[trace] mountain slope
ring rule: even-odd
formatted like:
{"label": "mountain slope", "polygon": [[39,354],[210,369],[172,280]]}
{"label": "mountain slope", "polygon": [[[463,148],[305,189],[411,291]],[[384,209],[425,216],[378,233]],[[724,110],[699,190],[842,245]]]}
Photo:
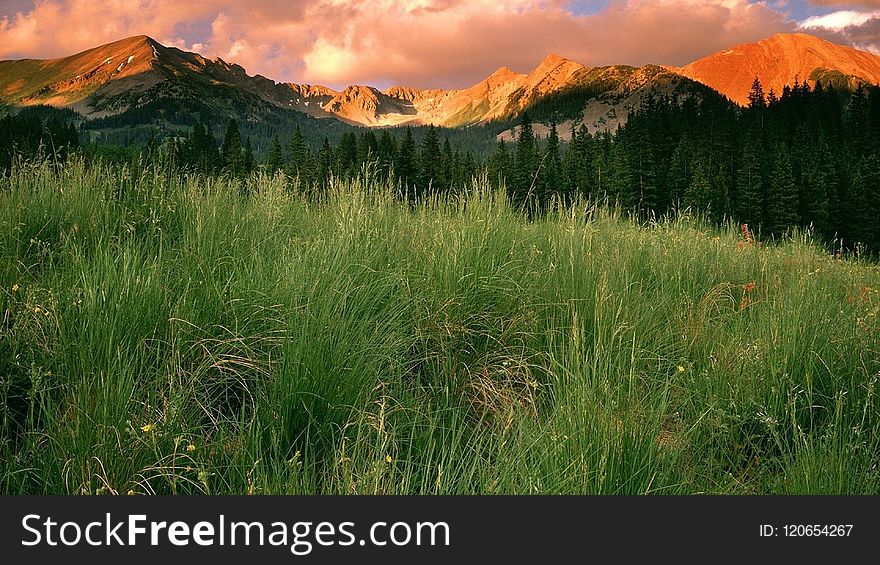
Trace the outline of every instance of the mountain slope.
{"label": "mountain slope", "polygon": [[241,66],[164,46],[146,36],[136,36],[67,57],[48,61],[29,60],[0,62],[0,102],[18,106],[43,104],[74,109],[89,118],[107,118],[137,111],[143,113],[172,105],[176,114],[200,114],[203,107],[222,114],[254,117],[270,111],[293,110],[319,118],[335,118],[342,122],[373,127],[406,124],[457,127],[515,118],[527,109],[560,101],[577,106],[563,117],[589,117],[589,128],[614,127],[627,112],[619,105],[635,90],[650,88],[659,73],[667,80],[673,75],[656,67],[637,73],[633,67],[589,68],[555,54],[548,56],[528,75],[503,67],[469,88],[448,90],[412,88],[400,85],[383,91],[359,84],[340,91],[318,85],[278,83],[259,75],[250,76]]}
{"label": "mountain slope", "polygon": [[749,90],[756,76],[761,80],[765,93],[772,88],[778,95],[786,84],[807,80],[814,81],[822,73],[834,72],[850,77],[856,77],[873,84],[880,83],[880,56],[832,43],[808,34],[795,33],[791,34],[778,34],[756,43],[739,45],[696,61],[682,68],[669,68],[676,72],[707,85],[740,104],[747,104]]}
{"label": "mountain slope", "polygon": [[218,59],[210,60],[197,54],[163,46],[147,36],[135,36],[64,58],[43,61],[37,60],[0,61],[0,101],[15,106],[47,105],[72,108],[89,118],[99,118],[116,115],[149,105],[164,104],[183,105],[195,111],[199,108],[244,117],[259,115],[276,108],[294,109],[317,117],[328,117],[320,107],[310,109],[307,100],[315,98],[325,103],[337,93],[320,86],[278,84],[260,75],[250,76],[241,66]]}
{"label": "mountain slope", "polygon": [[0,95],[5,102],[24,106],[42,104],[57,106],[76,106],[113,80],[136,79],[125,83],[126,89],[138,84],[148,87],[157,82],[154,66],[158,56],[156,49],[162,47],[145,36],[138,36],[99,47],[68,57],[44,61],[28,59],[15,61],[0,61]]}
{"label": "mountain slope", "polygon": [[454,90],[422,90],[399,86],[381,92],[368,87],[350,87],[328,99],[310,98],[311,106],[350,122],[370,126],[388,126],[404,124],[430,124],[448,127],[458,127],[516,118],[526,110],[540,108],[539,113],[584,121],[591,131],[614,128],[625,119],[630,108],[649,92],[661,94],[702,91],[690,79],[653,65],[638,68],[626,66],[588,68],[581,64],[553,54],[547,57],[530,73],[522,75],[504,66],[469,88]]}
{"label": "mountain slope", "polygon": [[137,111],[143,114],[165,112],[184,122],[206,112],[237,116],[250,121],[264,120],[266,115],[304,115],[370,127],[406,124],[459,127],[496,121],[511,121],[528,109],[540,120],[556,119],[570,126],[584,124],[592,131],[611,129],[626,120],[629,111],[651,93],[679,97],[716,95],[703,84],[741,104],[747,102],[747,94],[756,75],[766,88],[780,93],[784,85],[799,80],[821,80],[848,87],[862,81],[880,84],[880,56],[837,45],[806,34],[779,34],[757,43],[741,45],[706,57],[681,68],[647,65],[639,68],[621,65],[591,68],[554,54],[545,58],[535,69],[525,75],[504,67],[470,87],[462,89],[417,89],[400,85],[381,91],[370,86],[354,85],[339,91],[323,86],[279,83],[259,75],[251,76],[239,65],[164,46],[144,35],[129,38],[63,58],[43,61],[35,60],[0,61],[0,104],[23,106],[43,104],[74,109],[89,118],[107,118]]}

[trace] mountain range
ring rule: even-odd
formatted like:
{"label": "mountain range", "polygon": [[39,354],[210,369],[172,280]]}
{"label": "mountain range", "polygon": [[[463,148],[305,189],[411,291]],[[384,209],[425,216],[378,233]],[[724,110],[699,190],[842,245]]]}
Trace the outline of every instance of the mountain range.
{"label": "mountain range", "polygon": [[880,56],[829,42],[805,33],[779,34],[755,43],[736,46],[680,67],[653,65],[638,67],[623,65],[588,67],[553,53],[527,74],[502,67],[478,83],[463,89],[419,89],[400,85],[383,90],[366,85],[353,85],[339,91],[320,85],[280,83],[259,75],[252,76],[236,64],[165,46],[146,36],[132,37],[59,59],[0,61],[0,103],[16,107],[46,105],[72,109],[92,120],[140,112],[165,114],[211,111],[255,121],[269,113],[295,111],[313,117],[372,127],[408,124],[459,127],[514,119],[526,109],[556,113],[569,125],[585,124],[590,130],[611,129],[625,119],[628,111],[650,92],[682,97],[720,94],[739,104],[746,104],[749,88],[757,76],[768,90],[780,93],[785,85],[797,81],[823,82],[852,87],[860,83],[880,84]]}

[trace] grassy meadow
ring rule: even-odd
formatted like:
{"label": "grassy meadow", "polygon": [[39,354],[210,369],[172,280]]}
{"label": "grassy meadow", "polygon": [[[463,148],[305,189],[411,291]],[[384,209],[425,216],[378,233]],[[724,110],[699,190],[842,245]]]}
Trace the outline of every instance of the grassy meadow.
{"label": "grassy meadow", "polygon": [[339,183],[317,202],[287,189],[285,178],[254,175],[247,182],[82,165],[74,160],[64,166],[22,165],[0,181],[0,492],[7,494],[258,494],[281,493],[445,494],[540,493],[603,494],[828,494],[880,492],[880,268],[873,262],[831,255],[800,234],[776,245],[743,235],[738,226],[715,229],[687,215],[641,225],[585,202],[531,221],[510,208],[503,194],[482,181],[463,197],[408,206],[392,198],[392,188],[369,182]]}

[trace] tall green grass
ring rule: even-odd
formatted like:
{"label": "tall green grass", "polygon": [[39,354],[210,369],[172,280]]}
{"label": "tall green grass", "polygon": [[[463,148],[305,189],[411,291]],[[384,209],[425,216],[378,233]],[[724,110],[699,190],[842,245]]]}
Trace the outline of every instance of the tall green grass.
{"label": "tall green grass", "polygon": [[830,256],[801,234],[777,245],[745,240],[736,226],[716,230],[687,215],[639,226],[615,212],[583,202],[530,221],[510,207],[505,197],[482,180],[463,196],[411,205],[394,200],[392,187],[365,180],[336,184],[318,199],[300,197],[282,177],[253,176],[245,181],[167,175],[158,169],[137,171],[71,162],[64,166],[24,165],[0,181],[0,490],[4,493],[383,493],[577,493],[594,494],[757,493],[877,493],[880,488],[880,408],[876,388],[880,370],[880,270],[876,264]]}

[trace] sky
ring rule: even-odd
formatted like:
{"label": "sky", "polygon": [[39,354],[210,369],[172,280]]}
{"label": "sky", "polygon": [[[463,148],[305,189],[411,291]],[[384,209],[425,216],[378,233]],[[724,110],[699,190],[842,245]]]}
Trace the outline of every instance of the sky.
{"label": "sky", "polygon": [[60,57],[133,35],[148,35],[163,44],[238,63],[251,74],[260,74],[278,81],[328,85],[336,89],[352,83],[383,87],[399,84],[421,88],[461,88],[475,83],[502,66],[526,73],[552,52],[589,66],[650,63],[680,65],[740,43],[756,41],[779,32],[803,31],[880,54],[880,0],[319,0],[0,0],[0,59]]}

